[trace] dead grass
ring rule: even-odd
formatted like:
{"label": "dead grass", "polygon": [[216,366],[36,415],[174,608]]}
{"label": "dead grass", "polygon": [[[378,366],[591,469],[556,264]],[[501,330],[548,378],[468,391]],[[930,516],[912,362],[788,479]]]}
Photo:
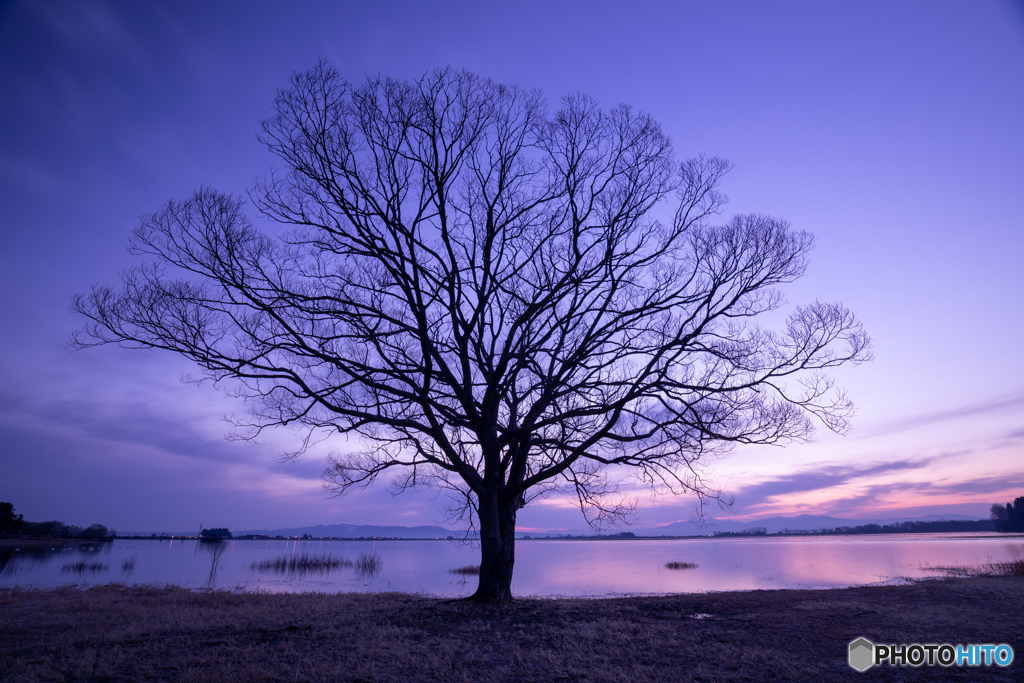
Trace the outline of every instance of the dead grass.
{"label": "dead grass", "polygon": [[1001,563],[994,563],[990,565],[996,568],[996,575],[1007,576],[1014,576],[1024,578],[1024,560],[1018,560],[1014,561]]}
{"label": "dead grass", "polygon": [[359,554],[355,562],[355,566],[357,573],[366,576],[372,576],[376,574],[380,571],[382,563],[381,559],[379,555],[364,552]]}
{"label": "dead grass", "polygon": [[696,569],[699,566],[695,563],[691,562],[678,562],[675,561],[666,563],[665,567],[672,570]]}
{"label": "dead grass", "polygon": [[88,562],[83,560],[78,562],[63,564],[60,570],[62,574],[67,573],[81,574],[90,573],[99,573],[109,570],[109,565],[98,562]]}
{"label": "dead grass", "polygon": [[1024,577],[1024,559],[1006,562],[986,563],[970,565],[938,566],[927,566],[921,567],[927,571],[933,571],[948,577],[1006,576]]}
{"label": "dead grass", "polygon": [[463,575],[480,575],[480,565],[469,565],[461,567],[447,570],[450,574]]}
{"label": "dead grass", "polygon": [[763,591],[607,599],[518,600],[509,605],[486,605],[400,594],[282,594],[193,591],[172,587],[106,585],[88,589],[0,590],[0,680],[16,683],[31,681],[210,681],[481,682],[504,681],[522,683],[557,681],[617,682],[692,681],[840,681],[940,679],[944,681],[1020,680],[1022,667],[1018,661],[1009,668],[880,668],[859,675],[846,664],[848,642],[860,636],[882,643],[1007,643],[1024,654],[1024,582],[1011,576],[964,579],[939,579],[897,586],[808,591]]}
{"label": "dead grass", "polygon": [[250,568],[255,571],[282,574],[328,573],[341,567],[351,568],[354,563],[350,560],[329,554],[316,555],[316,554],[302,553],[298,554],[281,556],[252,563]]}

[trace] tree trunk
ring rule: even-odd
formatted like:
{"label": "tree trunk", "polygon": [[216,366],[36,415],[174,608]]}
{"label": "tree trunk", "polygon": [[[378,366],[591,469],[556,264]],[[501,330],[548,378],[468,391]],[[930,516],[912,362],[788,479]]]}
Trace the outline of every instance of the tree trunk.
{"label": "tree trunk", "polygon": [[481,552],[480,578],[478,588],[471,599],[483,602],[506,602],[512,600],[511,585],[514,563],[516,514],[519,506],[519,500],[507,505],[499,505],[498,495],[490,495],[479,499],[479,513]]}

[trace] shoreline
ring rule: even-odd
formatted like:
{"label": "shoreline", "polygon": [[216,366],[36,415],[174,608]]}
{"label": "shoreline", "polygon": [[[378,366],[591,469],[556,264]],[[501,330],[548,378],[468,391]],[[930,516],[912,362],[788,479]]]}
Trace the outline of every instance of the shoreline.
{"label": "shoreline", "polygon": [[15,539],[11,538],[0,538],[0,547],[15,547],[22,546],[31,547],[54,546],[79,545],[94,545],[106,543],[111,543],[118,539],[111,537],[100,539],[79,539],[57,538],[32,537]]}
{"label": "shoreline", "polygon": [[[0,622],[7,624],[0,648],[0,679],[21,682],[41,679],[239,681],[261,680],[336,681],[666,681],[777,680],[856,681],[867,675],[904,680],[942,676],[944,680],[1017,680],[1024,671],[1024,581],[1019,577],[938,578],[898,585],[826,589],[785,589],[603,598],[519,598],[506,605],[489,605],[396,593],[268,593],[109,584],[90,588],[0,589]],[[861,636],[877,643],[1008,643],[1017,655],[1011,667],[918,668],[881,666],[861,675],[847,665],[848,644]]]}
{"label": "shoreline", "polygon": [[[869,539],[882,537],[935,536],[957,534],[957,539],[992,538],[1019,539],[1024,537],[1024,533],[960,531],[914,531],[912,532],[872,533],[779,533],[762,535],[738,534],[711,536],[637,536],[629,538],[568,536],[562,537],[539,537],[517,538],[516,542],[589,541],[604,541],[627,542],[633,541],[726,540],[750,539],[829,538],[844,537]],[[28,538],[0,537],[0,547],[88,544],[110,543],[116,541],[178,541],[201,540],[209,542],[265,541],[306,542],[320,541],[355,542],[378,541],[428,542],[465,542],[461,539],[435,538],[368,537],[316,537],[310,538],[288,537],[255,537],[247,536],[227,538],[217,541],[196,536],[176,536],[119,536],[100,539],[72,539],[36,537]]]}

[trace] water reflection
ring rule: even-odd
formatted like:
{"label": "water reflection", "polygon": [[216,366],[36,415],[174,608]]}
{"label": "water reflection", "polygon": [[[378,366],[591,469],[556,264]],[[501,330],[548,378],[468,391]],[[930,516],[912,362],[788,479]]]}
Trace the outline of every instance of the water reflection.
{"label": "water reflection", "polygon": [[219,565],[220,559],[223,554],[227,544],[221,540],[209,542],[199,542],[211,556],[211,565],[206,583],[206,587],[213,588],[216,583],[217,573],[220,567]]}
{"label": "water reflection", "polygon": [[[542,540],[518,542],[513,594],[523,596],[590,596],[785,588],[815,588],[882,583],[937,575],[933,568],[1024,560],[1024,536],[989,534],[904,534],[888,536],[586,541]],[[476,589],[477,577],[468,571],[479,564],[479,550],[446,541],[366,541],[264,540],[200,543],[194,540],[121,540],[89,547],[40,545],[19,547],[0,546],[0,586],[52,586],[74,583],[85,585],[110,582],[172,584],[194,587],[259,589],[272,592],[401,591],[460,597]]]}
{"label": "water reflection", "polygon": [[88,573],[93,574],[109,571],[109,564],[104,564],[100,562],[89,562],[82,560],[77,562],[63,564],[61,568],[61,574],[72,573],[80,575]]}
{"label": "water reflection", "polygon": [[307,553],[297,555],[287,556],[280,556],[251,563],[250,568],[254,571],[263,573],[270,572],[283,576],[292,575],[301,577],[307,574],[328,574],[339,568],[350,568],[355,565],[351,560],[329,554],[320,555]]}
{"label": "water reflection", "polygon": [[20,563],[14,558],[13,553],[6,557],[0,554],[0,578],[7,578],[15,576],[18,572],[20,568]]}
{"label": "water reflection", "polygon": [[[32,568],[58,559],[67,560],[78,555],[89,557],[109,553],[113,544],[108,542],[69,542],[58,540],[27,540],[12,544],[8,542],[0,546],[0,579],[10,579],[0,585],[15,585],[14,577],[25,572],[31,572]],[[83,573],[100,571],[89,568],[80,569],[77,562],[64,561],[61,569],[66,573]],[[65,564],[67,569],[63,570]]]}
{"label": "water reflection", "polygon": [[380,556],[375,553],[364,553],[359,555],[355,563],[356,571],[361,578],[372,578],[381,572],[382,562]]}

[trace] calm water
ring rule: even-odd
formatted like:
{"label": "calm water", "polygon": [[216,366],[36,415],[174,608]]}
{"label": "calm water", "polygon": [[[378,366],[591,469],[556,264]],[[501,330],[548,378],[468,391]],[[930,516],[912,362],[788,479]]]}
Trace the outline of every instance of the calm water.
{"label": "calm water", "polygon": [[[808,537],[597,541],[532,540],[518,542],[513,592],[521,596],[595,596],[787,588],[816,588],[876,584],[937,575],[924,567],[988,563],[1024,559],[1024,537],[989,533]],[[477,549],[446,541],[228,541],[217,545],[179,540],[119,540],[90,548],[76,547],[39,550],[0,548],[0,586],[34,586],[85,585],[109,582],[171,584],[198,587],[294,592],[307,591],[396,591],[448,596],[465,596],[475,590],[476,578],[453,575],[447,570],[480,563]],[[364,552],[380,558],[380,570],[371,575],[346,566],[326,573],[278,573],[253,569],[254,562],[302,554],[332,555],[354,561]],[[671,570],[664,567],[667,562],[696,562],[696,569]]]}

